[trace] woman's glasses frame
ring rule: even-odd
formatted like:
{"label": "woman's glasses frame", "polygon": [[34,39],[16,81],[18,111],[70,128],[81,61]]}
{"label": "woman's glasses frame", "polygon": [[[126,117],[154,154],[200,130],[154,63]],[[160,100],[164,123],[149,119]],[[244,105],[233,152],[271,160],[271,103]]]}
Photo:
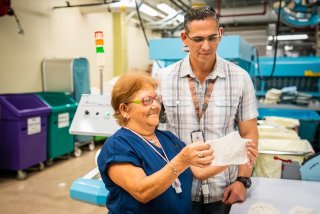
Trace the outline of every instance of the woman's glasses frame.
{"label": "woman's glasses frame", "polygon": [[143,97],[140,99],[134,100],[129,103],[142,104],[144,106],[148,106],[153,105],[151,104],[155,101],[154,100],[160,104],[161,104],[162,101],[161,96],[156,95],[154,96],[147,96]]}

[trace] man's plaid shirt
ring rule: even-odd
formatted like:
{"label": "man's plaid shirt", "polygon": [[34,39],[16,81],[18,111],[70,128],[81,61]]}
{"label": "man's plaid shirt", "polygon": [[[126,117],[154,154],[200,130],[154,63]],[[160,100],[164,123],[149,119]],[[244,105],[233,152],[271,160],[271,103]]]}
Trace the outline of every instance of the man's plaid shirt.
{"label": "man's plaid shirt", "polygon": [[[204,132],[205,140],[210,140],[220,138],[236,129],[236,120],[240,121],[244,121],[256,118],[258,114],[254,88],[250,77],[247,72],[238,66],[228,61],[221,58],[217,55],[215,67],[202,85],[199,82],[195,77],[190,64],[189,55],[180,61],[174,64],[160,70],[155,74],[160,83],[158,91],[162,98],[167,117],[167,128],[178,136],[181,140],[187,144],[191,144],[191,137],[190,133],[195,130],[201,130]],[[209,195],[204,195],[203,198],[204,203],[209,203],[221,200],[224,188],[236,180],[238,170],[237,166],[231,166],[223,172],[202,182],[194,178],[192,188],[192,201],[201,202],[202,191],[201,184],[207,183],[209,187]],[[194,81],[199,103],[201,109],[204,97],[209,81],[217,78],[214,84],[208,107],[201,119],[199,124],[192,100],[187,76],[191,76]]]}

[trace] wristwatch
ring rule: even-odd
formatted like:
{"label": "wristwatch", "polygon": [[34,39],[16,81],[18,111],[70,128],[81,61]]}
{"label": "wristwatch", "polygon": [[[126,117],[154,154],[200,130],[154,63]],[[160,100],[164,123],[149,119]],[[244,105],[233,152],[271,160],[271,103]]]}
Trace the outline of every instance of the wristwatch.
{"label": "wristwatch", "polygon": [[246,188],[250,188],[252,183],[250,177],[246,177],[238,176],[236,180],[237,181],[241,182],[244,186]]}

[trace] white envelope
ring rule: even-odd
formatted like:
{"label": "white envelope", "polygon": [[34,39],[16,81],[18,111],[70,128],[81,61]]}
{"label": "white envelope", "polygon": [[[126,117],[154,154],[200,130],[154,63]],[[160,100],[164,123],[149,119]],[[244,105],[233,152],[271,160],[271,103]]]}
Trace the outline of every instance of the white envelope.
{"label": "white envelope", "polygon": [[246,164],[249,160],[247,154],[247,150],[246,143],[251,141],[251,139],[244,139],[240,136],[238,131],[234,131],[223,137],[218,139],[212,140],[205,142],[207,143],[213,148],[214,152],[215,158],[212,163],[212,165],[220,166]]}

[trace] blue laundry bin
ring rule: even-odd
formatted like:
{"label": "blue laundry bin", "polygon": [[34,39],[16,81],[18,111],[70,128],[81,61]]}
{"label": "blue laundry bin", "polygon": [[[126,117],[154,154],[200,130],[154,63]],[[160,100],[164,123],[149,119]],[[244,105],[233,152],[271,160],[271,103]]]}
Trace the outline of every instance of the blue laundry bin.
{"label": "blue laundry bin", "polygon": [[307,139],[311,143],[315,141],[315,139],[317,128],[319,124],[320,118],[319,114],[315,111],[311,110],[305,110],[287,109],[265,108],[259,108],[258,110],[259,114],[258,119],[262,119],[267,116],[273,116],[289,118],[298,119],[300,123],[299,132],[298,131],[299,136],[303,139]]}

